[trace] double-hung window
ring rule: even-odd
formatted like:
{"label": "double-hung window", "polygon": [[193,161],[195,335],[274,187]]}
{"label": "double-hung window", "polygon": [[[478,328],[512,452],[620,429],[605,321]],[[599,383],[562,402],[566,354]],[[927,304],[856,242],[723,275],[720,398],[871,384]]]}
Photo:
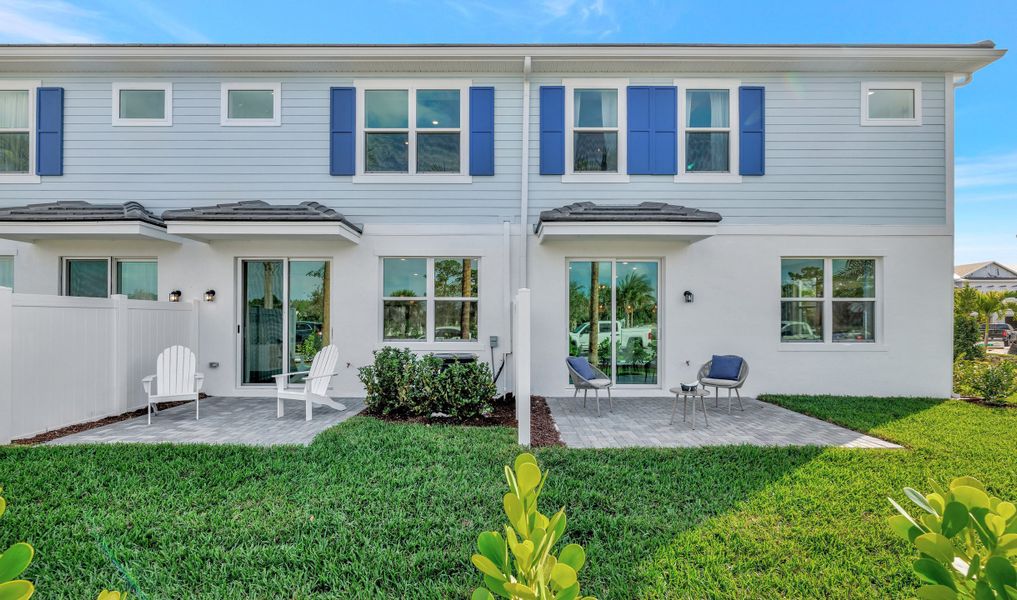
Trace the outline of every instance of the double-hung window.
{"label": "double-hung window", "polygon": [[566,91],[565,116],[567,131],[565,145],[566,173],[564,181],[626,181],[626,91],[627,81],[609,80],[569,80],[564,82]]}
{"label": "double-hung window", "polygon": [[729,81],[697,80],[675,81],[679,91],[680,139],[679,157],[680,169],[676,178],[680,181],[738,181],[738,140],[737,129],[738,101],[738,83]]}
{"label": "double-hung window", "polygon": [[158,300],[157,260],[152,259],[118,258],[101,257],[97,258],[64,258],[63,294],[67,296],[107,298],[110,294],[124,294],[130,299],[147,300]]}
{"label": "double-hung window", "polygon": [[385,181],[392,177],[418,176],[421,181],[444,182],[468,182],[468,136],[464,135],[463,124],[468,122],[468,82],[422,82],[415,84],[400,82],[371,81],[357,83],[359,106],[363,106],[358,123],[358,181]]}
{"label": "double-hung window", "polygon": [[157,82],[131,82],[129,83],[114,83],[112,87],[113,92],[112,103],[113,108],[112,121],[112,126],[172,126],[172,84]]}
{"label": "double-hung window", "polygon": [[781,263],[780,342],[843,343],[874,343],[877,336],[877,260],[873,258],[782,258]]}
{"label": "double-hung window", "polygon": [[38,181],[34,174],[35,158],[34,154],[35,140],[35,99],[36,89],[39,85],[39,81],[0,81],[0,183]]}
{"label": "double-hung window", "polygon": [[441,257],[435,258],[402,257],[383,259],[382,324],[382,338],[387,341],[447,342],[477,341],[478,337],[479,281],[479,260],[474,257]]}
{"label": "double-hung window", "polygon": [[920,126],[922,122],[922,99],[920,82],[863,82],[861,86],[860,115],[860,126]]}

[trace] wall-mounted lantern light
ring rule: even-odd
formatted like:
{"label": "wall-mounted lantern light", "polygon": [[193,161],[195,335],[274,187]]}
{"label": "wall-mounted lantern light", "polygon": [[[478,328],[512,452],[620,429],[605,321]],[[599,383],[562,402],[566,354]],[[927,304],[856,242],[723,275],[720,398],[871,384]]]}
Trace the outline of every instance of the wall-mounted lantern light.
{"label": "wall-mounted lantern light", "polygon": [[683,295],[684,295],[684,301],[687,303],[692,303],[694,300],[694,296],[692,292],[687,290],[686,290]]}
{"label": "wall-mounted lantern light", "polygon": [[169,293],[169,302],[179,302],[183,293],[179,290],[174,290]]}
{"label": "wall-mounted lantern light", "polygon": [[210,289],[205,292],[204,296],[204,300],[207,302],[213,302],[215,299],[216,294],[215,290],[211,289]]}

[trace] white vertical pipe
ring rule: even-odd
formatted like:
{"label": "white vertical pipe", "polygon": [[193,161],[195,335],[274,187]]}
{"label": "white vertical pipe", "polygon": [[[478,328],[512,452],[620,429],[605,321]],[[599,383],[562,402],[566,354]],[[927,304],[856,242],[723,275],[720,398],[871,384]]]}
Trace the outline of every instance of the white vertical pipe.
{"label": "white vertical pipe", "polygon": [[520,217],[520,288],[528,288],[528,264],[527,260],[528,248],[528,177],[530,165],[529,155],[530,137],[530,108],[531,104],[530,89],[530,76],[532,65],[531,56],[526,56],[523,63],[522,120],[521,160]]}
{"label": "white vertical pipe", "polygon": [[516,381],[515,388],[516,410],[518,426],[518,444],[529,447],[531,439],[530,414],[530,386],[531,366],[530,352],[531,342],[530,319],[530,289],[522,288],[517,292],[515,304],[515,322],[516,328],[514,350]]}

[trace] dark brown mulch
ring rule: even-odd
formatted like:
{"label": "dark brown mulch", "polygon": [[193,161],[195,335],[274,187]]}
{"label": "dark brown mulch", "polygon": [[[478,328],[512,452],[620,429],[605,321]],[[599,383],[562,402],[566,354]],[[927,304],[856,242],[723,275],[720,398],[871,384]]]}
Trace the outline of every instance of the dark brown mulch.
{"label": "dark brown mulch", "polygon": [[[33,445],[40,444],[76,433],[93,429],[118,422],[145,415],[148,407],[97,420],[52,430],[27,438],[12,440],[11,445]],[[156,403],[158,410],[163,410],[191,402],[189,401],[175,401],[169,402]],[[202,394],[200,398],[205,399],[208,395]]]}
{"label": "dark brown mulch", "polygon": [[999,401],[991,402],[979,397],[960,397],[959,399],[970,403],[979,405],[990,408],[1017,409],[1017,403],[1013,403],[1004,401]]}
{"label": "dark brown mulch", "polygon": [[[494,411],[489,417],[474,417],[466,419],[447,417],[413,416],[389,414],[385,416],[378,411],[367,409],[361,414],[385,421],[431,425],[436,424],[472,426],[494,426],[517,427],[515,412],[515,403],[513,395],[509,394],[496,400],[493,405]],[[549,409],[544,398],[539,396],[531,396],[531,443],[532,447],[564,446]]]}

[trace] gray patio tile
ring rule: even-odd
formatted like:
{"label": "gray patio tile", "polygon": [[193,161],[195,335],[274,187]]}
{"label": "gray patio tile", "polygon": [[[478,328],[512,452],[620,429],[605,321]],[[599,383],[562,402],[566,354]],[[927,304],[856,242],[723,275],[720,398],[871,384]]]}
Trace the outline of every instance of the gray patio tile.
{"label": "gray patio tile", "polygon": [[679,402],[673,425],[669,425],[673,398],[616,398],[613,412],[603,406],[599,418],[593,405],[583,408],[581,399],[563,398],[546,398],[563,440],[567,446],[581,448],[637,447],[686,447],[743,444],[766,446],[814,445],[859,448],[901,448],[898,445],[780,407],[750,398],[743,398],[744,411],[739,410],[736,400],[729,415],[725,397],[717,408],[714,402],[707,401],[708,426],[704,421],[701,409],[696,412],[696,430],[691,428],[691,404],[687,423],[682,421],[682,406]]}
{"label": "gray patio tile", "polygon": [[337,411],[328,407],[315,407],[312,420],[304,421],[304,404],[291,401],[285,404],[286,411],[283,418],[276,419],[276,401],[272,398],[233,398],[211,397],[200,402],[201,420],[195,420],[195,406],[189,403],[153,414],[151,426],[144,416],[81,432],[48,442],[54,445],[130,442],[137,443],[197,443],[266,446],[285,444],[308,445],[318,433],[359,413],[364,407],[363,399],[342,399],[348,410]]}

